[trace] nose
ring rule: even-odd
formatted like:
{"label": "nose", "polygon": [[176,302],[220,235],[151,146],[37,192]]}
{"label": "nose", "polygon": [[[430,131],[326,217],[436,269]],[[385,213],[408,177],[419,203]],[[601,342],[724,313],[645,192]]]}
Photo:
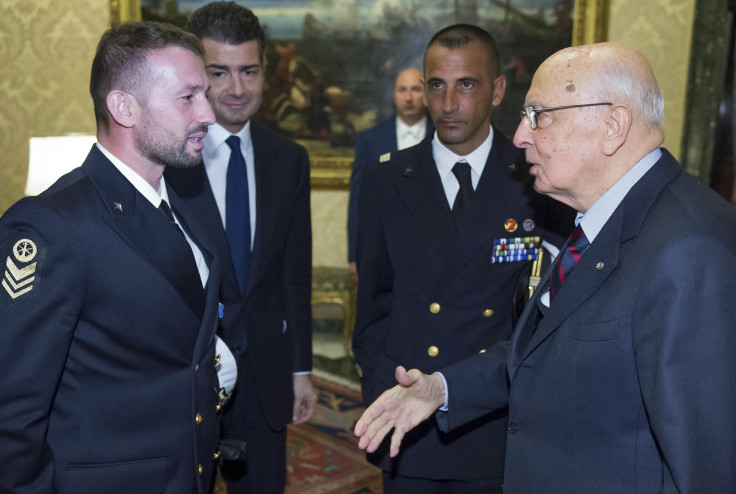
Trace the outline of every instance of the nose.
{"label": "nose", "polygon": [[231,81],[228,90],[229,94],[233,96],[238,97],[244,94],[245,90],[245,85],[239,76],[230,77]]}
{"label": "nose", "polygon": [[455,91],[453,87],[448,87],[444,92],[442,98],[442,111],[445,113],[450,113],[457,109],[457,100]]}
{"label": "nose", "polygon": [[216,121],[215,115],[209,102],[206,98],[203,98],[202,102],[199,109],[199,123],[203,125],[213,125]]}
{"label": "nose", "polygon": [[527,117],[523,117],[520,122],[518,126],[513,139],[513,143],[516,147],[521,148],[525,148],[530,146],[533,138],[531,126],[529,122]]}

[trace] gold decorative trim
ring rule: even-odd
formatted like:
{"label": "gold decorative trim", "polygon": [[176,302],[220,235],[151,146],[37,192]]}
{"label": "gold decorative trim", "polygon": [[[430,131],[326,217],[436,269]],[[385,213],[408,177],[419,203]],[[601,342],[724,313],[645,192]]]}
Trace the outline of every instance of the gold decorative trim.
{"label": "gold decorative trim", "polygon": [[574,10],[572,46],[596,43],[608,40],[608,31],[610,7],[610,0],[576,0]]}
{"label": "gold decorative trim", "polygon": [[310,156],[310,181],[312,188],[323,189],[345,189],[349,188],[353,157],[316,157]]}

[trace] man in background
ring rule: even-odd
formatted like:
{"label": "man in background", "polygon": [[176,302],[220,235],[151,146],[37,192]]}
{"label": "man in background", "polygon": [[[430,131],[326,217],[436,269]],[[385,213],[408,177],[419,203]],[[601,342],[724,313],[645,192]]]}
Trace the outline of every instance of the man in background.
{"label": "man in background", "polygon": [[368,130],[358,133],[356,141],[355,154],[351,178],[348,217],[348,237],[349,267],[351,276],[356,283],[358,278],[355,260],[355,252],[358,233],[358,210],[361,180],[364,167],[371,161],[378,159],[381,155],[413,146],[421,142],[428,135],[432,135],[434,128],[431,119],[427,118],[427,112],[423,100],[423,83],[421,71],[409,67],[398,74],[393,93],[396,113],[394,117],[385,120]]}
{"label": "man in background", "polygon": [[[514,289],[519,279],[524,276],[543,241],[555,240],[546,229],[555,210],[547,206],[552,202],[530,190],[531,184],[513,171],[519,152],[491,123],[492,107],[502,103],[507,80],[499,72],[499,58],[493,36],[475,25],[454,25],[440,31],[429,41],[424,58],[424,100],[437,130],[434,136],[417,146],[385,155],[367,165],[361,186],[360,225],[356,258],[360,278],[353,347],[356,360],[362,370],[362,391],[366,404],[395,384],[394,371],[399,363],[430,372],[478,353],[511,336]],[[449,435],[442,435],[434,422],[428,422],[413,432],[400,456],[391,460],[386,447],[368,457],[383,469],[385,493],[501,493],[506,432],[506,410],[498,410]],[[511,255],[506,246],[517,247],[525,253]]]}
{"label": "man in background", "polygon": [[136,23],[109,29],[100,40],[92,66],[90,84],[99,138],[81,167],[64,176],[39,196],[21,200],[0,219],[0,243],[4,268],[0,300],[0,356],[9,364],[0,376],[0,491],[16,493],[125,493],[144,492],[205,494],[214,478],[220,429],[218,383],[215,371],[220,265],[206,231],[190,219],[188,208],[162,178],[165,167],[200,168],[202,141],[215,118],[205,95],[208,83],[201,57],[203,50],[198,38],[168,24]]}
{"label": "man in background", "polygon": [[205,66],[210,85],[208,94],[217,122],[209,127],[203,150],[204,166],[193,170],[178,170],[166,178],[191,206],[196,218],[206,227],[225,266],[220,290],[224,305],[220,334],[235,354],[240,377],[235,392],[225,411],[223,433],[227,438],[245,440],[247,444],[244,461],[225,461],[221,469],[230,493],[282,493],[285,483],[286,459],[286,427],[289,422],[302,423],[313,414],[316,397],[309,375],[312,363],[311,332],[311,233],[309,164],[306,152],[301,146],[273,134],[251,121],[261,105],[265,73],[264,34],[257,18],[250,10],[231,2],[213,2],[192,13],[188,29],[202,40],[205,50]]}
{"label": "man in background", "polygon": [[736,424],[733,419],[736,414],[736,331],[736,213],[732,206],[688,174],[662,146],[663,101],[648,60],[627,44],[606,43],[565,49],[548,58],[535,73],[514,142],[525,150],[537,190],[579,210],[576,230],[525,309],[510,342],[429,375],[399,367],[395,373],[400,384],[367,410],[356,426],[361,446],[373,451],[394,426],[391,454],[396,455],[404,433],[423,419],[432,415],[449,431],[490,410],[508,407],[509,416],[504,493],[677,493],[736,492]]}

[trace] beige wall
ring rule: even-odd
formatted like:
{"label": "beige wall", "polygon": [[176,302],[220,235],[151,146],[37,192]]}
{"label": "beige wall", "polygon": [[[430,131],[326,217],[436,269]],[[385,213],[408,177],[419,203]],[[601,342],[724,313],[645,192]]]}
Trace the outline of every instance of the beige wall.
{"label": "beige wall", "polygon": [[612,0],[609,24],[609,40],[629,43],[644,53],[651,62],[665,101],[665,146],[679,159],[680,153],[687,80],[690,54],[691,34],[694,17],[695,0],[658,0],[654,1],[634,0]]}
{"label": "beige wall", "polygon": [[68,133],[94,133],[95,127],[91,101],[88,92],[89,69],[97,41],[109,23],[109,0],[0,0],[0,125],[0,213],[21,197],[25,185],[28,157],[28,139],[33,136],[61,135]]}

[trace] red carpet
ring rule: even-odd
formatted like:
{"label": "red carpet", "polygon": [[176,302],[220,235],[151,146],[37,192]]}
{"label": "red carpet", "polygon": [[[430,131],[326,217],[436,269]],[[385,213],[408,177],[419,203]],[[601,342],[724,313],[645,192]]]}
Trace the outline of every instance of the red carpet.
{"label": "red carpet", "polygon": [[[364,410],[359,391],[313,376],[313,380],[318,392],[318,402],[314,416],[307,424],[289,425],[287,436],[287,482],[285,494],[382,494],[380,470],[366,462],[364,452],[357,448],[357,441],[352,432],[354,424]],[[226,488],[223,482],[218,482],[215,494],[226,494]]]}

